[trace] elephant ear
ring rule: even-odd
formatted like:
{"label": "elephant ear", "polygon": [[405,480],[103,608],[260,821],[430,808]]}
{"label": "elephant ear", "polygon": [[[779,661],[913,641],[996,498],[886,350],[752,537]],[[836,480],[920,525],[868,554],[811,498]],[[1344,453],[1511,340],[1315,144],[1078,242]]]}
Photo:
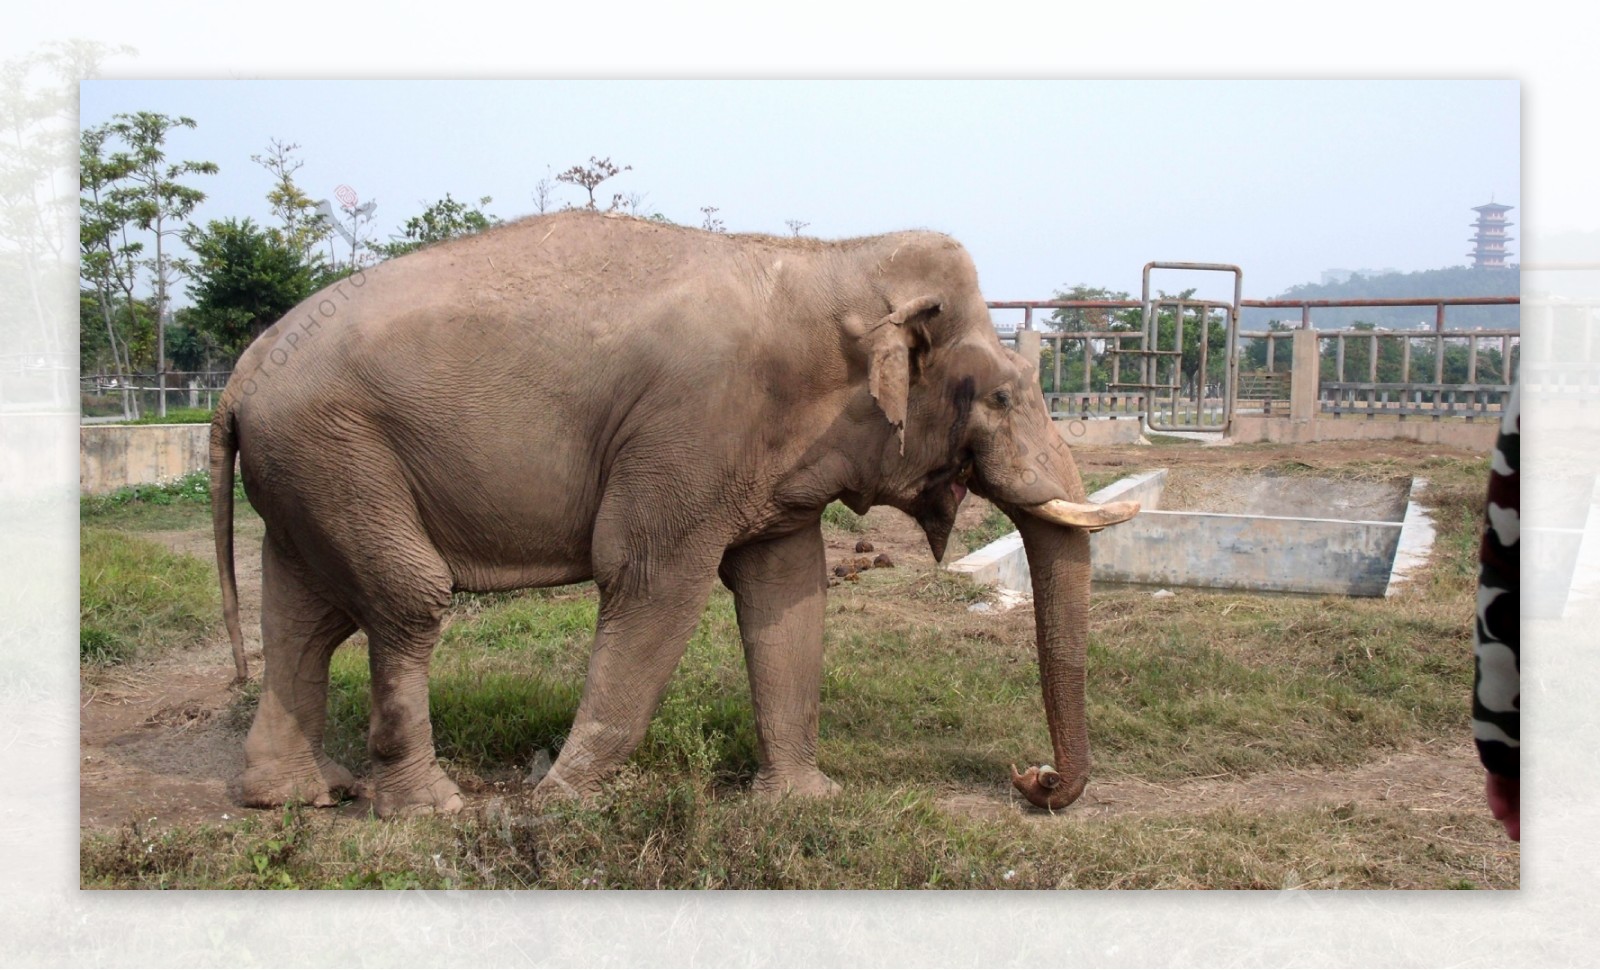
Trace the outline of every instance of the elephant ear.
{"label": "elephant ear", "polygon": [[923,295],[898,306],[874,325],[868,332],[870,350],[868,379],[870,392],[884,414],[897,429],[900,451],[904,455],[904,431],[910,387],[913,380],[912,356],[918,349],[927,347],[926,321],[943,310],[941,301],[933,295]]}

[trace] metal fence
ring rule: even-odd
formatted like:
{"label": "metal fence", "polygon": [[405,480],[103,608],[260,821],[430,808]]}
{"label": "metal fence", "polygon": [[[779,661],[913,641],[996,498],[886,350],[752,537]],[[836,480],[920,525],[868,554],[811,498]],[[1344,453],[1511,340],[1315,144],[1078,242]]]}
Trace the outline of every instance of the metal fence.
{"label": "metal fence", "polygon": [[[1517,305],[1519,297],[1466,297],[1345,300],[1243,300],[1245,308],[1275,308],[1299,310],[1300,329],[1311,329],[1313,308],[1434,307],[1435,319],[1432,331],[1350,329],[1318,332],[1318,413],[1336,418],[1353,415],[1368,417],[1497,419],[1511,390],[1520,359],[1521,334],[1519,330],[1447,331],[1447,307],[1455,306]],[[1241,384],[1247,375],[1276,375],[1291,370],[1291,355],[1277,346],[1293,338],[1295,329],[1240,332]]]}
{"label": "metal fence", "polygon": [[[82,419],[88,422],[150,418],[159,415],[161,399],[160,376],[155,374],[114,375],[94,374],[79,377],[79,402]],[[171,370],[165,374],[165,395],[167,409],[189,408],[212,409],[231,375],[231,371],[184,372]]]}

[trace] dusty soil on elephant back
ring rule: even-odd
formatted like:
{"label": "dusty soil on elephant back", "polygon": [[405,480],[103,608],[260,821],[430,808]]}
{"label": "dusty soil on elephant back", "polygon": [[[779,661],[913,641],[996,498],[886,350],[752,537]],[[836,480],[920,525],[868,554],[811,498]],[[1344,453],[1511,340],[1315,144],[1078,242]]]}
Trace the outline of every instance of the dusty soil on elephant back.
{"label": "dusty soil on elephant back", "polygon": [[[232,684],[233,665],[225,637],[218,636],[202,646],[159,659],[83,676],[80,699],[80,827],[86,831],[110,830],[133,822],[155,827],[225,821],[258,812],[238,807],[229,790],[243,767],[242,745],[250,707]],[[1479,805],[1481,776],[1468,739],[1406,748],[1350,770],[1266,772],[1245,778],[1199,778],[1164,786],[1133,778],[1099,777],[1072,813],[1134,817],[1167,812],[1349,804],[1443,812]],[[1466,452],[1399,442],[1330,442],[1296,448],[1273,446],[1080,448],[1075,453],[1084,476],[1112,476],[1161,465],[1197,474],[1233,475],[1294,461],[1311,469],[1361,464],[1407,474],[1429,455],[1464,456]],[[927,570],[935,566],[921,531],[909,517],[890,509],[875,509],[866,516],[862,533],[827,530],[829,568],[856,557],[855,544],[864,539],[892,560],[896,569]],[[260,543],[242,535],[236,554],[242,617],[252,674],[259,678]],[[1002,784],[980,788],[948,788],[938,798],[946,812],[980,815],[1034,813]],[[174,551],[211,562],[212,538],[208,530],[146,533]],[[502,781],[487,785],[463,784],[469,804],[511,792],[519,783]],[[962,507],[956,532],[978,526],[988,510],[986,502],[972,497]],[[367,803],[358,800],[340,811],[365,816]],[[961,545],[953,539],[947,562],[961,555]]]}

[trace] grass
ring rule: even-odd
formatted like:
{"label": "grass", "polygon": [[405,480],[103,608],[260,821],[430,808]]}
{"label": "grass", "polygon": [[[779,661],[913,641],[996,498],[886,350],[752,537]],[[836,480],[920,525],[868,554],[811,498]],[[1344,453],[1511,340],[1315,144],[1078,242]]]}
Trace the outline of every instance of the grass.
{"label": "grass", "polygon": [[865,519],[863,515],[859,515],[851,510],[841,502],[835,500],[825,507],[822,516],[823,525],[841,531],[860,534],[866,531]]}
{"label": "grass", "polygon": [[672,888],[966,889],[1349,888],[1512,888],[1492,855],[1458,850],[1465,837],[1481,837],[1495,824],[1475,811],[1399,814],[1343,804],[1246,814],[1237,810],[1115,819],[1039,818],[1022,823],[950,814],[918,788],[867,786],[827,801],[754,802],[707,797],[693,785],[629,770],[611,787],[610,798],[593,806],[559,805],[536,816],[493,801],[454,819],[422,818],[379,823],[355,822],[301,808],[258,813],[235,824],[147,830],[137,825],[85,838],[80,851],[84,888],[563,889]]}
{"label": "grass", "polygon": [[[80,872],[85,887],[318,888],[1447,888],[1515,886],[1518,861],[1486,813],[1467,806],[1424,812],[1374,802],[1234,808],[1208,804],[1097,816],[1070,810],[1057,818],[1014,811],[1008,803],[1005,764],[1049,757],[1029,610],[979,615],[966,610],[987,591],[951,573],[877,569],[830,591],[820,727],[822,768],[846,788],[827,802],[754,800],[746,791],[757,766],[757,743],[731,596],[715,591],[639,750],[593,805],[560,804],[534,813],[523,803],[521,782],[536,751],[559,752],[582,692],[598,598],[592,586],[457,598],[434,659],[430,684],[435,744],[472,806],[456,819],[374,820],[293,807],[217,825],[130,826],[84,836]],[[1480,461],[1419,458],[1440,539],[1424,579],[1394,601],[1191,592],[1163,601],[1134,588],[1096,589],[1090,645],[1089,719],[1096,778],[1170,787],[1221,776],[1236,782],[1269,772],[1338,770],[1370,763],[1396,750],[1467,734],[1474,543],[1486,472]],[[359,636],[335,654],[330,676],[329,754],[362,772],[370,706],[365,645]],[[103,522],[146,500],[133,498],[110,511],[85,511],[85,557]],[[245,690],[221,724],[240,735],[259,695]],[[1265,453],[1262,464],[1287,474],[1331,471]],[[1379,461],[1334,473],[1391,478],[1398,471]],[[147,560],[144,576],[170,576],[170,565]],[[977,801],[978,809],[952,808],[951,793]]]}
{"label": "grass", "polygon": [[207,424],[211,422],[214,412],[211,408],[169,407],[167,415],[163,417],[151,412],[133,420],[112,422],[117,425],[189,424]]}
{"label": "grass", "polygon": [[80,539],[80,662],[96,666],[110,666],[164,649],[192,645],[203,639],[218,622],[220,597],[211,569],[192,557],[172,554],[151,540],[103,529],[83,528]]}
{"label": "grass", "polygon": [[978,526],[958,531],[957,538],[965,547],[967,553],[973,552],[1014,531],[1015,527],[1011,521],[998,507],[989,506]]}
{"label": "grass", "polygon": [[[85,495],[80,497],[80,520],[86,524],[133,531],[167,531],[210,527],[211,509],[209,494],[209,472],[201,470],[164,482],[127,486],[103,495]],[[236,522],[253,518],[254,513],[244,493],[242,483],[236,478],[234,488]]]}

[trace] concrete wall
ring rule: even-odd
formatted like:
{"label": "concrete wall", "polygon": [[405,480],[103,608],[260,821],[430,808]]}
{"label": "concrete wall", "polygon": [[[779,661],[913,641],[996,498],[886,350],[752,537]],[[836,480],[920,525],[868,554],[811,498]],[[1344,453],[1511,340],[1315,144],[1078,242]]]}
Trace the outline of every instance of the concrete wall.
{"label": "concrete wall", "polygon": [[1335,440],[1381,440],[1398,439],[1453,446],[1487,453],[1492,448],[1498,431],[1498,421],[1487,420],[1468,423],[1460,420],[1433,421],[1427,418],[1412,418],[1405,421],[1390,419],[1353,416],[1338,419],[1314,418],[1302,421],[1280,418],[1235,414],[1229,438],[1236,443],[1246,444],[1262,442],[1296,444]]}
{"label": "concrete wall", "polygon": [[1156,511],[1145,512],[1128,522],[1093,535],[1091,545],[1095,579],[1103,581],[1364,596],[1383,596],[1389,585],[1391,564],[1401,531],[1401,523]]}
{"label": "concrete wall", "polygon": [[97,425],[80,427],[80,489],[83,494],[103,494],[124,486],[168,480],[208,467],[210,424],[174,424],[131,426]]}
{"label": "concrete wall", "polygon": [[1426,510],[1417,500],[1419,493],[1427,487],[1426,479],[1414,478],[1412,482],[1387,588],[1384,595],[1393,596],[1406,584],[1413,581],[1428,561],[1436,534],[1433,522]]}
{"label": "concrete wall", "polygon": [[1054,423],[1059,434],[1070,446],[1087,445],[1110,445],[1139,444],[1142,439],[1142,421],[1136,415],[1118,418],[1056,419]]}
{"label": "concrete wall", "polygon": [[[1129,499],[1140,501],[1144,508],[1134,519],[1091,535],[1093,578],[1098,581],[1356,596],[1384,596],[1427,557],[1433,532],[1419,506],[1411,502],[1405,523],[1165,511],[1159,509],[1167,473],[1164,469],[1123,480],[1090,496],[1096,502]],[[977,581],[1020,591],[1031,591],[1031,580],[1020,538],[1015,532],[949,566],[950,570],[967,574]],[[1403,532],[1407,556],[1396,562]]]}

